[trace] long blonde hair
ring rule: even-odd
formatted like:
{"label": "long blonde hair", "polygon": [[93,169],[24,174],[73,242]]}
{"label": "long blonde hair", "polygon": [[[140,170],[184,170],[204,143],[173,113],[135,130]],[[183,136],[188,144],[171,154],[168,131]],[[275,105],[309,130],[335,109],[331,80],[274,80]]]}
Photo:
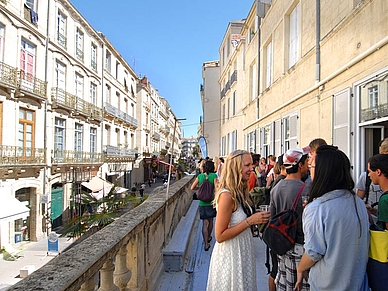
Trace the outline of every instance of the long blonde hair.
{"label": "long blonde hair", "polygon": [[217,186],[215,198],[213,202],[214,206],[218,200],[221,190],[225,189],[230,192],[234,201],[234,211],[237,209],[238,201],[245,204],[253,204],[249,196],[248,185],[248,181],[244,181],[242,177],[243,161],[243,155],[250,155],[249,151],[241,150],[236,150],[229,154],[225,161],[225,163],[223,167],[223,171]]}

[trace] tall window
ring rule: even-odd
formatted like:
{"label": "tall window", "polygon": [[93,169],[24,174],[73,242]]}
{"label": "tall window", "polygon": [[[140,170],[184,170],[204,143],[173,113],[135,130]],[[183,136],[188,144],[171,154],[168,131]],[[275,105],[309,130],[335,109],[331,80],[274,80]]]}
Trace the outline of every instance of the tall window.
{"label": "tall window", "polygon": [[0,24],[0,60],[2,59],[3,53],[4,37],[4,26]]}
{"label": "tall window", "polygon": [[21,75],[23,81],[33,82],[34,71],[35,63],[35,46],[23,40],[21,42],[20,67]]}
{"label": "tall window", "polygon": [[109,125],[105,125],[106,135],[106,137],[107,145],[111,145],[111,127]]}
{"label": "tall window", "polygon": [[298,5],[294,8],[289,17],[289,68],[291,67],[298,61],[299,57],[299,50],[300,28],[300,5],[298,2]]}
{"label": "tall window", "polygon": [[[66,79],[66,66],[60,62],[58,61],[56,61],[55,74],[55,78],[56,86],[57,88],[62,90],[65,91],[66,85],[65,83]],[[61,100],[64,102],[65,102],[65,100]],[[61,95],[62,97],[62,94]]]}
{"label": "tall window", "polygon": [[266,70],[265,79],[266,88],[270,87],[270,86],[272,83],[272,75],[273,57],[272,53],[273,51],[272,46],[272,42],[271,42],[267,45],[266,50],[266,63],[265,61],[266,67],[265,66]]}
{"label": "tall window", "polygon": [[116,62],[116,80],[119,80],[119,73],[120,63],[118,62]]}
{"label": "tall window", "polygon": [[34,146],[34,139],[35,117],[35,113],[29,110],[21,108],[19,111],[19,117],[18,140],[18,156],[32,156],[32,149]]}
{"label": "tall window", "polygon": [[108,51],[106,51],[105,62],[105,69],[109,72],[111,72],[111,53]]}
{"label": "tall window", "polygon": [[97,129],[92,127],[91,129],[90,127],[90,153],[96,153],[97,151]]}
{"label": "tall window", "polygon": [[111,87],[107,84],[106,83],[105,94],[105,102],[109,103],[110,105],[111,101]]}
{"label": "tall window", "polygon": [[230,98],[228,98],[227,103],[227,118],[229,121],[230,115]]}
{"label": "tall window", "polygon": [[94,71],[97,71],[97,47],[93,42],[91,45],[91,66]]}
{"label": "tall window", "polygon": [[377,111],[378,103],[378,86],[376,85],[369,88],[368,89],[368,107],[371,108],[376,109]]}
{"label": "tall window", "polygon": [[75,76],[75,95],[80,98],[82,98],[83,94],[83,76],[79,75],[81,74],[76,73]]}
{"label": "tall window", "polygon": [[55,123],[54,144],[54,159],[57,161],[62,161],[64,156],[63,150],[64,152],[65,148],[65,120],[60,118],[55,118]]}
{"label": "tall window", "polygon": [[91,81],[90,86],[90,103],[94,104],[92,105],[97,105],[97,86],[93,83]]}
{"label": "tall window", "polygon": [[234,116],[236,113],[236,91],[233,92],[232,107],[232,115]]}
{"label": "tall window", "polygon": [[35,0],[26,0],[25,2],[28,7],[32,10],[36,11],[35,2]]}
{"label": "tall window", "polygon": [[77,27],[76,34],[76,56],[79,60],[83,61],[84,57],[83,48],[83,40],[84,36],[82,31],[78,28]]}
{"label": "tall window", "polygon": [[82,152],[83,133],[83,128],[82,124],[76,123],[75,126],[75,140],[74,151],[77,152]]}
{"label": "tall window", "polygon": [[225,122],[226,116],[226,106],[227,105],[223,104],[222,109],[222,124],[226,123]]}
{"label": "tall window", "polygon": [[66,29],[67,17],[59,10],[58,9],[57,26],[57,39],[58,43],[63,47],[66,48],[67,41],[66,36]]}

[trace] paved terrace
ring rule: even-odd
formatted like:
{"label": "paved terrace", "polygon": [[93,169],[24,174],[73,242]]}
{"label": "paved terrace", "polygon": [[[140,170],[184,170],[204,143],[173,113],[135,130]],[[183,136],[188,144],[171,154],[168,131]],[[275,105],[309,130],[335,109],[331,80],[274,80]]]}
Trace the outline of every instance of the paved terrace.
{"label": "paved terrace", "polygon": [[[211,251],[204,252],[201,234],[201,228],[197,208],[197,201],[192,201],[192,194],[190,187],[194,177],[188,176],[171,185],[166,204],[166,188],[155,189],[154,193],[142,204],[125,214],[113,223],[79,244],[54,258],[45,256],[47,245],[46,240],[36,243],[31,243],[23,252],[25,257],[15,262],[0,262],[0,268],[7,267],[3,275],[10,274],[18,276],[21,264],[34,264],[38,269],[22,280],[15,278],[16,284],[6,289],[2,289],[0,284],[0,290],[86,290],[94,290],[98,285],[100,290],[205,290],[211,253],[214,243],[213,238]],[[182,259],[183,263],[181,270],[166,273],[163,261],[163,251],[169,245],[174,244],[174,239],[183,243],[187,242],[187,251]],[[257,268],[258,290],[267,290],[267,277],[264,265],[265,259],[265,247],[261,239],[255,239],[257,258]],[[64,238],[60,240],[60,250],[65,249],[69,243]],[[186,225],[182,225],[186,219],[193,222],[188,234]],[[183,230],[184,238],[176,235]]]}

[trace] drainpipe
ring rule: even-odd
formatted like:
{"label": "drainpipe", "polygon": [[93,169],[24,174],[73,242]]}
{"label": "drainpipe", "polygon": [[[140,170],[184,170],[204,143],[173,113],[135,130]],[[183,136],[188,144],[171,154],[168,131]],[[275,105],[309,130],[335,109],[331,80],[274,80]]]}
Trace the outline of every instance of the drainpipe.
{"label": "drainpipe", "polygon": [[316,66],[315,79],[316,83],[319,83],[320,81],[320,37],[321,39],[320,30],[320,0],[316,0]]}
{"label": "drainpipe", "polygon": [[[100,34],[102,40],[102,44],[101,46],[102,50],[101,57],[102,61],[101,62],[102,66],[101,73],[101,91],[102,97],[101,101],[102,107],[101,105],[102,111],[101,132],[101,141],[102,165],[104,165],[104,159],[103,146],[104,122],[104,59],[105,61],[104,55],[105,57],[104,50],[104,45],[105,37],[103,33],[101,31]],[[101,170],[100,172],[101,178],[105,179],[105,177],[102,177],[103,171],[103,166],[100,166]]]}
{"label": "drainpipe", "polygon": [[[42,194],[45,195],[47,190],[46,191],[47,176],[46,178],[47,172],[47,97],[44,103],[44,152],[43,150],[44,156],[43,181],[43,185]],[[47,8],[46,39],[45,46],[45,75],[44,79],[47,87],[48,78],[48,48],[50,39],[49,38],[50,16],[50,2],[52,1],[47,1],[48,5]],[[46,212],[47,210],[46,216],[48,220],[51,216],[48,212],[49,207],[45,207],[44,211]],[[46,230],[47,236],[49,233],[49,227],[47,221],[46,223]],[[46,95],[47,93],[47,89],[48,89],[46,86]],[[45,204],[48,204],[48,200],[47,203]]]}

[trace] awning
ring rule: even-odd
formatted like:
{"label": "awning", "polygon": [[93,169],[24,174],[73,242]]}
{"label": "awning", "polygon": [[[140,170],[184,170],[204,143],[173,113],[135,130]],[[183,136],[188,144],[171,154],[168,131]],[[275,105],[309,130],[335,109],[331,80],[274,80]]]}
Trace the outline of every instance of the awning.
{"label": "awning", "polygon": [[0,220],[9,220],[26,219],[29,215],[30,209],[24,205],[24,204],[14,197],[10,195],[0,195]]}
{"label": "awning", "polygon": [[93,192],[97,192],[101,190],[106,187],[111,186],[112,188],[113,184],[108,181],[102,179],[98,177],[94,177],[88,182],[82,182],[81,185],[87,188]]}
{"label": "awning", "polygon": [[[105,188],[100,190],[100,191],[93,193],[92,194],[93,197],[99,200],[100,199],[101,199],[110,192],[110,191],[113,186],[114,185],[106,187]],[[128,189],[120,187],[115,187],[115,189],[114,193],[119,194],[123,193],[127,191],[128,191]]]}

